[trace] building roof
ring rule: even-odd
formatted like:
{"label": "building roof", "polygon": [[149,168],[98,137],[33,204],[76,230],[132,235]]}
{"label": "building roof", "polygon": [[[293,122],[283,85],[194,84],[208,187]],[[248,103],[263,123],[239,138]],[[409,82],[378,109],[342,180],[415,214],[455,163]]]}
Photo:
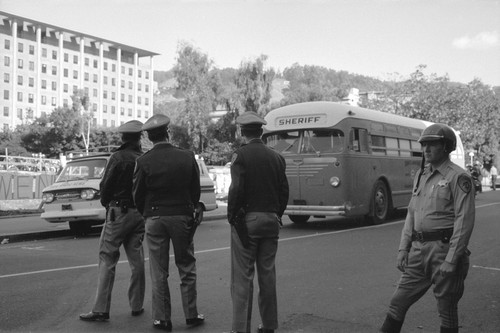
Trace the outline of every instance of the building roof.
{"label": "building roof", "polygon": [[66,35],[68,35],[71,37],[83,37],[89,40],[92,40],[96,42],[101,42],[109,47],[118,48],[124,51],[132,53],[137,53],[139,57],[154,56],[160,54],[154,52],[142,49],[132,46],[113,41],[103,38],[76,31],[53,25],[31,19],[12,14],[6,12],[0,11],[0,25],[4,24],[5,26],[7,20],[14,20],[24,25],[38,27],[51,31],[56,32],[62,32]]}

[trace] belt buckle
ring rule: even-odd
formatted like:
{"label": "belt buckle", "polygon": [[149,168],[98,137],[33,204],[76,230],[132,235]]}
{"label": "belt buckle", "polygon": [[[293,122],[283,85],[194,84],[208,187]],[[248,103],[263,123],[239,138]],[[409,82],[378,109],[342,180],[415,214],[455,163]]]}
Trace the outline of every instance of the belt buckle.
{"label": "belt buckle", "polygon": [[416,232],[416,240],[420,242],[424,242],[424,236],[423,232]]}

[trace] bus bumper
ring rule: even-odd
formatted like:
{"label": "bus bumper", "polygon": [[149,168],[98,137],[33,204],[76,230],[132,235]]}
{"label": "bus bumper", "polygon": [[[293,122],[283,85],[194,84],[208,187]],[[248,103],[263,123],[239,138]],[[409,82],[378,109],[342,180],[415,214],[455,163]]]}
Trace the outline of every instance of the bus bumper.
{"label": "bus bumper", "polygon": [[286,215],[301,215],[324,216],[344,216],[348,210],[346,206],[321,206],[299,205],[288,205],[284,213]]}

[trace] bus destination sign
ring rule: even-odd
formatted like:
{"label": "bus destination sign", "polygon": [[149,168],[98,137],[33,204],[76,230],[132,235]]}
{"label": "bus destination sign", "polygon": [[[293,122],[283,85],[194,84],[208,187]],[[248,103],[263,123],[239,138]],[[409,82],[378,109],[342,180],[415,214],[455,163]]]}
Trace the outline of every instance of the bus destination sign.
{"label": "bus destination sign", "polygon": [[276,119],[276,127],[282,127],[302,125],[307,126],[312,126],[314,127],[320,125],[326,125],[326,114],[313,114],[311,115],[300,115],[288,116],[280,117]]}

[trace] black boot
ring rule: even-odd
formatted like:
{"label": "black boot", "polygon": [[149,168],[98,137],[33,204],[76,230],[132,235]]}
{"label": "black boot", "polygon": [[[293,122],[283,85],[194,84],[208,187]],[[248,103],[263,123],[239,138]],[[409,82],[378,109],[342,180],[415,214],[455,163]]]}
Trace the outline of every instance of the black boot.
{"label": "black boot", "polygon": [[380,332],[387,333],[400,333],[403,323],[402,321],[398,321],[387,315],[385,320],[380,330]]}
{"label": "black boot", "polygon": [[458,333],[459,331],[458,327],[454,328],[442,327],[441,325],[440,329],[440,333]]}

